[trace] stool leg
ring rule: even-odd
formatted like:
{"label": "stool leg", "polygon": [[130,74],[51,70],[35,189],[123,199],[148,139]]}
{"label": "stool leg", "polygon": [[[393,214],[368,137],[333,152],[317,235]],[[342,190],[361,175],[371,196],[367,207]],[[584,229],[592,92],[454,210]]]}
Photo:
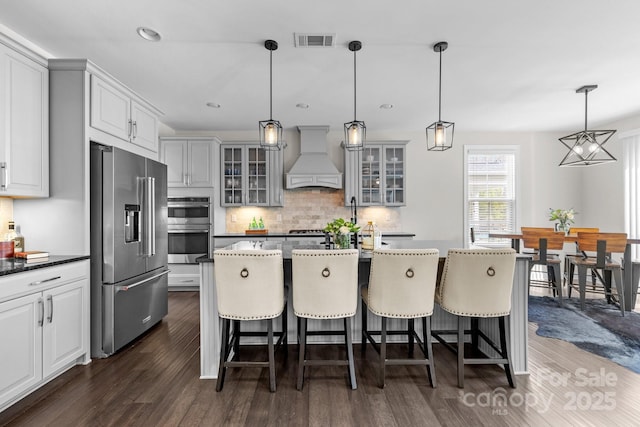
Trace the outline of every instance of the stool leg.
{"label": "stool leg", "polygon": [[625,304],[624,285],[622,279],[621,269],[615,269],[613,272],[614,276],[614,280],[616,285],[616,291],[617,289],[619,303],[622,316],[626,315],[625,314]]}
{"label": "stool leg", "polygon": [[288,312],[287,301],[285,300],[282,316],[282,332],[283,336],[281,345],[283,346],[284,354],[284,358],[286,362],[288,359]]}
{"label": "stool leg", "polygon": [[298,368],[297,389],[301,391],[303,387],[304,375],[306,344],[307,320],[306,318],[298,318],[299,328],[299,364]]}
{"label": "stool leg", "polygon": [[431,317],[422,317],[423,337],[423,342],[425,347],[426,353],[429,363],[427,366],[428,378],[433,388],[437,387],[436,386],[436,380],[435,365],[433,355],[432,343],[431,330]]}
{"label": "stool leg", "polygon": [[470,320],[471,338],[471,347],[474,353],[479,351],[479,318],[472,317]]}
{"label": "stool leg", "polygon": [[415,329],[414,320],[413,318],[409,319],[408,320],[408,335],[409,353],[409,357],[413,357],[414,351],[414,333]]}
{"label": "stool leg", "polygon": [[553,268],[552,269],[554,281],[553,283],[554,287],[554,295],[556,291],[557,290],[558,299],[559,303],[560,306],[563,307],[563,295],[562,284],[560,278],[560,265],[558,264],[554,264],[553,266],[549,266]]}
{"label": "stool leg", "polygon": [[365,333],[368,331],[367,319],[368,315],[368,309],[365,301],[362,298],[361,315],[362,324],[361,331],[361,354],[364,355],[366,354],[367,338]]}
{"label": "stool leg", "polygon": [[387,331],[387,317],[381,317],[381,328],[380,351],[380,355],[379,377],[379,387],[383,389],[385,385],[386,367],[386,353]]}
{"label": "stool leg", "polygon": [[458,320],[457,353],[457,365],[458,388],[464,388],[464,324],[462,316],[458,316]]}
{"label": "stool leg", "polygon": [[352,343],[351,322],[351,318],[347,317],[345,320],[345,332],[347,348],[348,361],[350,381],[352,389],[357,389],[357,385],[356,381],[354,359]]}
{"label": "stool leg", "polygon": [[234,320],[233,323],[233,329],[235,337],[236,338],[234,344],[233,349],[234,353],[234,357],[238,357],[239,355],[239,350],[240,340],[241,330],[240,321],[238,320]]}
{"label": "stool leg", "polygon": [[499,321],[500,345],[502,352],[502,357],[508,361],[504,366],[505,371],[510,387],[515,388],[515,378],[512,365],[510,362],[509,349],[509,343],[506,337],[505,324],[505,319],[507,319],[507,316],[500,316]]}
{"label": "stool leg", "polygon": [[222,329],[221,346],[220,353],[219,368],[216,386],[216,391],[221,391],[223,387],[224,379],[226,372],[226,368],[225,363],[227,360],[228,355],[229,339],[230,319],[222,319]]}
{"label": "stool leg", "polygon": [[583,312],[585,308],[586,294],[586,267],[578,265],[578,269],[579,285],[580,299],[580,303],[581,309]]}
{"label": "stool leg", "polygon": [[273,319],[268,319],[267,331],[268,343],[268,355],[269,367],[270,389],[271,393],[276,391],[275,364],[274,347]]}

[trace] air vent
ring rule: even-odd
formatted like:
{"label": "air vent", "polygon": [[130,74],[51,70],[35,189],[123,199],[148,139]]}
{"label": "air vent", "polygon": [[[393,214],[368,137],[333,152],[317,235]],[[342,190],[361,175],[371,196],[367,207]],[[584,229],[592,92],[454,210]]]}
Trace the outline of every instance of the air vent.
{"label": "air vent", "polygon": [[309,33],[294,33],[295,47],[335,47],[335,34]]}

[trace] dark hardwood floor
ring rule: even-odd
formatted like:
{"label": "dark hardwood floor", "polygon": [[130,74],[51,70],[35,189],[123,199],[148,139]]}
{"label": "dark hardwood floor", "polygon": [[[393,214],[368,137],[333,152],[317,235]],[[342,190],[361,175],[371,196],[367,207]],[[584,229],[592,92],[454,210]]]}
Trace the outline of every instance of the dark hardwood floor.
{"label": "dark hardwood floor", "polygon": [[[465,390],[457,388],[455,356],[438,344],[434,345],[438,386],[434,390],[428,385],[425,367],[388,367],[385,390],[376,386],[377,354],[369,348],[364,358],[356,345],[358,390],[349,390],[345,367],[311,367],[302,392],[296,390],[296,346],[290,346],[288,363],[278,355],[277,392],[269,393],[267,369],[229,369],[222,393],[215,393],[215,380],[199,380],[199,313],[198,294],[193,292],[171,292],[169,302],[169,316],[134,344],[107,359],[98,359],[86,366],[77,366],[0,414],[0,425],[25,426],[218,426],[283,426],[349,425],[376,426],[564,426],[640,425],[640,376],[607,360],[581,350],[569,343],[537,336],[534,325],[530,325],[529,361],[531,374],[517,376],[518,389],[509,389],[503,370],[494,366],[466,367]],[[317,355],[330,356],[341,350],[331,346],[317,346],[312,349]],[[261,356],[261,348],[242,349],[244,354]],[[393,351],[403,351],[402,345],[396,345]],[[594,377],[588,385],[582,377]]]}

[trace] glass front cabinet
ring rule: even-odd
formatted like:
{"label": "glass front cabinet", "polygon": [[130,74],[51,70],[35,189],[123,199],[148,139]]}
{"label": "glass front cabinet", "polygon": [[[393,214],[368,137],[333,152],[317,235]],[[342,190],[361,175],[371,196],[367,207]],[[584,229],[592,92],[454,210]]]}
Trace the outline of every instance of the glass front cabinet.
{"label": "glass front cabinet", "polygon": [[356,197],[357,206],[406,206],[406,145],[409,141],[368,142],[361,151],[345,151],[345,206],[350,206],[352,197]]}
{"label": "glass front cabinet", "polygon": [[260,148],[258,143],[222,143],[221,148],[221,179],[220,183],[221,191],[221,206],[283,206],[283,155],[282,150],[276,151],[266,151]]}

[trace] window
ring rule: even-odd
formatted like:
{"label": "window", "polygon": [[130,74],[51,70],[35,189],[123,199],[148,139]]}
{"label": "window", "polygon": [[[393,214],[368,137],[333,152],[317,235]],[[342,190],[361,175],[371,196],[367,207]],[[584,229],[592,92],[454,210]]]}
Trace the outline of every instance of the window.
{"label": "window", "polygon": [[[465,146],[465,230],[474,229],[475,244],[483,246],[502,246],[509,245],[509,240],[489,238],[489,232],[510,233],[516,232],[516,206],[517,196],[516,191],[517,147],[511,146]],[[467,245],[471,245],[471,232],[466,232]]]}

